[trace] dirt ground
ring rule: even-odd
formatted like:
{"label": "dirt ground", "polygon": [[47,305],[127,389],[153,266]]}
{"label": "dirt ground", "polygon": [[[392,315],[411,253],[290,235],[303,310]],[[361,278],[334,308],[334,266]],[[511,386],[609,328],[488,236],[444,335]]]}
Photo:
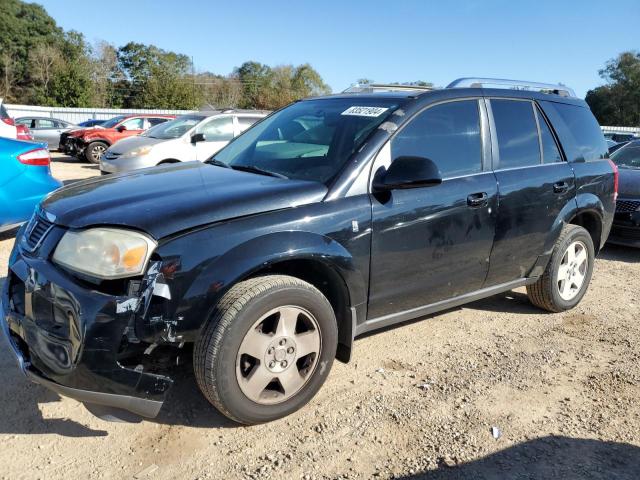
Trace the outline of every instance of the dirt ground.
{"label": "dirt ground", "polygon": [[[2,340],[0,346],[0,478],[157,479],[339,479],[398,478],[409,479],[640,479],[640,251],[606,246],[597,261],[591,287],[579,307],[562,314],[548,314],[530,306],[522,289],[358,339],[351,364],[336,363],[325,386],[307,407],[288,418],[262,426],[240,427],[227,421],[202,399],[188,365],[178,372],[176,384],[158,419],[134,424],[104,422],[92,416],[81,404],[50,392],[22,377]],[[51,169],[61,180],[73,180],[97,174],[96,167],[57,157]],[[0,280],[2,284],[13,238],[8,234],[0,235]]]}

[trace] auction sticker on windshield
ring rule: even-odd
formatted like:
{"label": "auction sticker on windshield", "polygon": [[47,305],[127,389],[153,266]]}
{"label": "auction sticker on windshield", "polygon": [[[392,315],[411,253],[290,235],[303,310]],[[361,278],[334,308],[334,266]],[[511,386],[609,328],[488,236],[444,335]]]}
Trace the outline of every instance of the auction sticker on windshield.
{"label": "auction sticker on windshield", "polygon": [[382,107],[360,106],[351,106],[340,115],[360,116],[369,117],[378,117],[383,113],[388,110],[388,108]]}

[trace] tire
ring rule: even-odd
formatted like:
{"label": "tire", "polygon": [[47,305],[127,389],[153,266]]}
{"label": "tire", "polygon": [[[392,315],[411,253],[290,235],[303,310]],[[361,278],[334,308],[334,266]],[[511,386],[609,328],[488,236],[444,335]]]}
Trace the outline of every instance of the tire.
{"label": "tire", "polygon": [[[194,363],[195,376],[200,389],[209,402],[227,417],[236,422],[249,425],[273,421],[295,412],[310,401],[326,380],[335,357],[337,345],[337,324],[332,306],[320,291],[310,284],[294,277],[282,275],[270,275],[252,278],[235,285],[221,298],[195,344]],[[316,342],[318,352],[304,346]],[[284,335],[282,329],[292,325],[286,332],[295,332],[291,335]],[[313,353],[305,354],[306,349]]]}
{"label": "tire", "polygon": [[[564,226],[553,250],[551,258],[543,274],[534,284],[527,286],[527,294],[530,302],[534,305],[551,312],[559,312],[568,310],[576,306],[581,300],[587,291],[592,275],[595,257],[595,252],[592,239],[587,230],[577,225],[570,224]],[[574,265],[571,264],[569,251],[570,247],[574,250]],[[585,265],[581,260],[583,256],[582,252],[586,253]],[[577,280],[582,276],[581,283]]]}
{"label": "tire", "polygon": [[100,164],[100,159],[103,153],[107,150],[108,146],[105,142],[99,141],[95,141],[86,146],[84,151],[84,155],[86,160],[91,163],[96,164]]}

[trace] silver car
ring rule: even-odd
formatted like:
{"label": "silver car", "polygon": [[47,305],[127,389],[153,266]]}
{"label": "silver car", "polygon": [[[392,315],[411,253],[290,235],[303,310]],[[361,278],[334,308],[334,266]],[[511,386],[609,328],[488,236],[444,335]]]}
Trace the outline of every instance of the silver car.
{"label": "silver car", "polygon": [[24,125],[29,128],[34,139],[37,142],[48,143],[48,150],[57,150],[59,146],[60,135],[65,132],[78,127],[76,125],[66,121],[49,117],[36,117],[31,116],[16,118],[14,123]]}
{"label": "silver car", "polygon": [[126,138],[117,142],[102,155],[100,162],[100,169],[103,174],[126,172],[162,164],[196,160],[204,161],[223,147],[231,140],[269,113],[265,111],[249,111],[227,110],[225,111],[202,112],[180,116],[174,120],[155,126],[139,136]]}

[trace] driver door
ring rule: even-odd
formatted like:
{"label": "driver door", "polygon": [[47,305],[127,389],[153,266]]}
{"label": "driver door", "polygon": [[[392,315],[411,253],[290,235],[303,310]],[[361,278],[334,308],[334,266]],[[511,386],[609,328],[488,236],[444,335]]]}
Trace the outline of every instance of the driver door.
{"label": "driver door", "polygon": [[393,190],[382,194],[371,193],[373,227],[372,238],[368,319],[381,326],[412,317],[421,307],[481,289],[487,275],[496,222],[497,204],[497,182],[490,168],[490,155],[486,111],[478,99],[465,99],[436,104],[419,113],[397,132],[379,154],[374,165],[374,175],[401,156],[417,156],[431,159],[438,167],[443,179],[440,185]]}
{"label": "driver door", "polygon": [[207,121],[198,127],[195,132],[204,134],[205,139],[194,144],[197,160],[202,161],[206,160],[223,147],[234,137],[233,116],[226,116],[224,117],[216,117]]}

